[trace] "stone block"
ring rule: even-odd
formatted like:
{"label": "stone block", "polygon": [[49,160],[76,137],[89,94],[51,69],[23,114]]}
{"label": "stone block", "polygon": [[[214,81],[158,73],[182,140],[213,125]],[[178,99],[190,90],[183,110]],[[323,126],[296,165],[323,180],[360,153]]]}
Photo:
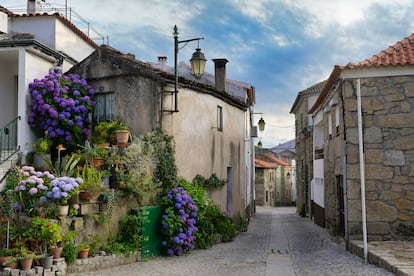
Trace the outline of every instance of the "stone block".
{"label": "stone block", "polygon": [[99,204],[94,202],[90,203],[84,203],[80,204],[79,213],[80,215],[95,214],[99,213]]}
{"label": "stone block", "polygon": [[390,233],[391,229],[390,224],[385,222],[367,222],[367,231],[368,235],[386,235]]}
{"label": "stone block", "polygon": [[366,203],[367,217],[367,221],[374,222],[392,222],[396,220],[398,216],[396,208],[386,204],[384,202],[378,201],[367,201]]}
{"label": "stone block", "polygon": [[403,151],[399,150],[386,150],[384,153],[384,165],[399,166],[404,166],[405,164],[405,159]]}
{"label": "stone block", "polygon": [[396,201],[396,205],[398,209],[407,210],[413,210],[414,208],[414,201],[404,199],[400,199]]}
{"label": "stone block", "polygon": [[78,230],[83,228],[84,222],[82,217],[75,217],[77,218],[72,218],[71,227],[74,230]]}

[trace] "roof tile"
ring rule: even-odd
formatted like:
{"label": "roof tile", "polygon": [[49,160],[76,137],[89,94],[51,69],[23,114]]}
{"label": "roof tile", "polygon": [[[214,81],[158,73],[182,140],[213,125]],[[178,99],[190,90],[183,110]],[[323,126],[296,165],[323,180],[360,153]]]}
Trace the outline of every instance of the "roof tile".
{"label": "roof tile", "polygon": [[345,67],[345,69],[364,68],[368,68],[388,66],[397,66],[414,65],[414,34],[411,35],[398,42],[386,49],[368,59],[362,61],[357,63],[348,63]]}

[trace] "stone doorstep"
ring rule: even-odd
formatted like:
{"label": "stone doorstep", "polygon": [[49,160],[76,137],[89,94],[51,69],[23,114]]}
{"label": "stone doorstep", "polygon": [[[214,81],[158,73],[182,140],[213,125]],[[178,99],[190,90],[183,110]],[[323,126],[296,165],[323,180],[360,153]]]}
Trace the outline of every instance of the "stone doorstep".
{"label": "stone doorstep", "polygon": [[[400,262],[400,261],[390,254],[379,251],[377,253],[376,250],[381,250],[378,246],[375,250],[370,250],[370,246],[368,243],[368,263],[376,265],[385,269],[397,275],[414,275],[414,274],[405,274],[404,269],[405,265]],[[354,254],[364,259],[363,245],[363,241],[349,241],[349,251]],[[406,269],[414,270],[413,268],[408,268]]]}

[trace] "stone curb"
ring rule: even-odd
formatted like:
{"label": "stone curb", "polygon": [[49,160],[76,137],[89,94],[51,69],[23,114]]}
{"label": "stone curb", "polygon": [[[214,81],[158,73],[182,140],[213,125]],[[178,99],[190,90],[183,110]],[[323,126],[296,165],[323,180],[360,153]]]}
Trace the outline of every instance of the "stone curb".
{"label": "stone curb", "polygon": [[[393,273],[397,276],[407,276],[414,275],[414,264],[408,264],[400,260],[393,255],[389,251],[389,245],[385,247],[386,242],[382,243],[385,244],[381,247],[381,242],[377,242],[375,246],[368,244],[368,263],[384,268]],[[361,241],[354,240],[349,242],[349,251],[354,254],[362,258],[364,258],[363,242]]]}

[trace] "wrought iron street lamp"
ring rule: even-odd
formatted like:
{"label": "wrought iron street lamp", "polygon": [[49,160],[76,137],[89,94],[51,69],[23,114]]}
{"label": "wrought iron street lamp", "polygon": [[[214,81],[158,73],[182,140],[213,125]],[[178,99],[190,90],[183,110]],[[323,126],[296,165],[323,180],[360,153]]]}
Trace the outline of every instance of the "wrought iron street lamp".
{"label": "wrought iron street lamp", "polygon": [[[175,76],[174,83],[175,105],[174,112],[178,112],[178,103],[177,99],[178,91],[178,70],[177,66],[178,62],[178,54],[179,50],[186,46],[188,42],[194,41],[198,41],[204,39],[203,37],[194,38],[185,40],[178,40],[178,29],[176,25],[174,27],[174,34],[173,32],[174,38],[174,78]],[[201,78],[204,73],[205,66],[206,62],[206,58],[199,47],[197,47],[190,60],[192,70],[192,74],[197,78]],[[187,43],[180,48],[179,49],[179,44],[184,43]]]}
{"label": "wrought iron street lamp", "polygon": [[259,129],[261,132],[264,131],[265,127],[265,122],[263,118],[262,119],[262,114],[264,113],[252,113],[255,114],[261,114],[261,118],[259,119],[258,124]]}
{"label": "wrought iron street lamp", "polygon": [[265,127],[265,122],[263,118],[261,117],[258,122],[259,129],[260,131],[264,131]]}

